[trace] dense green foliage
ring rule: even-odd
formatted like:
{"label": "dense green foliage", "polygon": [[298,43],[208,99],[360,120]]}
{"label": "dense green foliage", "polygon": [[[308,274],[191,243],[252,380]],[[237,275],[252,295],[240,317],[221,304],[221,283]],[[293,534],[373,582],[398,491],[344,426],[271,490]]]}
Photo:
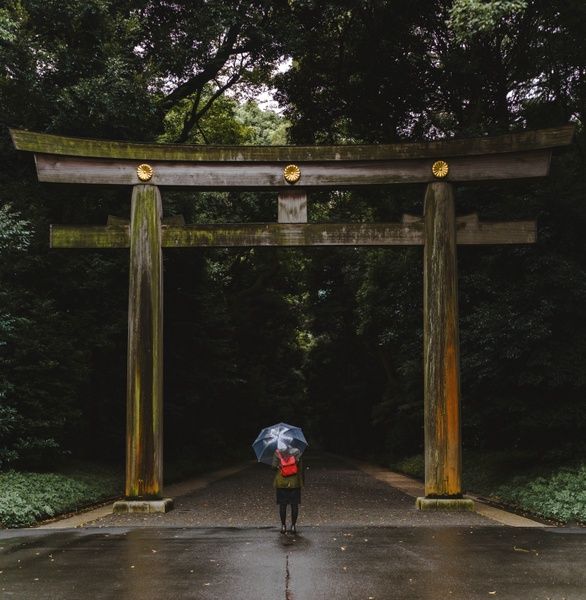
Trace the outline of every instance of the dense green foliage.
{"label": "dense green foliage", "polygon": [[571,522],[586,523],[586,464],[579,468],[562,470],[556,473],[545,476],[529,479],[525,477],[515,477],[510,483],[497,487],[492,494],[495,499],[529,512],[558,522]]}
{"label": "dense green foliage", "polygon": [[[123,497],[124,484],[124,469],[120,462],[107,464],[68,459],[51,468],[51,472],[9,471],[0,472],[0,527],[27,527],[64,513],[73,512],[100,502]],[[185,453],[165,462],[164,486],[230,465],[250,458],[245,448],[239,448],[210,457],[199,457],[194,454]]]}
{"label": "dense green foliage", "polygon": [[58,514],[75,511],[101,500],[105,500],[119,495],[121,479],[109,472],[102,470],[90,469],[86,468],[84,472],[70,475],[64,475],[53,473],[35,473],[8,471],[0,474],[0,526],[9,527],[23,527],[30,526],[40,520],[48,519]]}
{"label": "dense green foliage", "polygon": [[[464,443],[469,448],[572,449],[578,453],[585,426],[586,288],[584,145],[583,119],[586,102],[586,5],[580,0],[448,0],[397,4],[388,0],[325,2],[315,0],[167,2],[9,0],[0,9],[0,466],[50,466],[63,454],[120,458],[123,452],[128,261],[126,251],[48,250],[48,224],[104,224],[108,214],[128,218],[130,193],[126,189],[38,184],[30,156],[13,151],[6,126],[101,138],[235,144],[311,142],[369,143],[480,135],[577,122],[576,145],[554,158],[550,177],[545,181],[458,186],[458,214],[478,212],[483,220],[539,219],[539,242],[533,247],[462,248],[459,253]],[[305,426],[313,444],[351,453],[383,453],[394,458],[415,454],[422,446],[422,249],[344,250],[170,250],[165,252],[165,430],[168,455],[218,456],[250,443],[261,426],[281,419]],[[394,221],[406,213],[421,214],[424,189],[418,185],[383,189],[310,194],[310,221]],[[188,222],[275,221],[277,203],[271,194],[164,192],[165,215],[183,214]],[[246,101],[259,85],[272,86],[286,111],[282,117]],[[283,56],[292,59],[289,71],[272,74]]]}
{"label": "dense green foliage", "polygon": [[[537,456],[527,451],[473,452],[465,453],[463,464],[464,489],[485,498],[494,503],[508,506],[530,515],[560,523],[575,523],[586,524],[586,463],[553,452],[548,456]],[[424,460],[422,454],[396,460],[386,466],[420,479],[424,478]]]}
{"label": "dense green foliage", "polygon": [[[581,2],[492,2],[465,0],[434,3],[412,2],[398,10],[393,2],[329,3],[298,2],[294,13],[302,32],[293,42],[293,68],[277,77],[281,100],[292,123],[291,136],[294,141],[373,142],[457,136],[462,137],[559,124],[572,119],[579,124],[575,146],[554,158],[550,177],[545,181],[458,186],[456,201],[458,214],[477,212],[482,220],[538,219],[539,241],[534,247],[462,247],[459,252],[461,346],[464,444],[469,448],[554,448],[579,442],[586,426],[584,360],[586,257],[581,233],[586,226],[583,124],[586,95],[585,5]],[[334,431],[327,443],[340,449],[371,449],[397,456],[416,452],[422,445],[422,309],[421,250],[330,251],[311,265],[310,292],[315,342],[307,363],[309,405],[321,407],[320,431]],[[403,212],[421,214],[423,190],[414,186],[377,192],[330,195],[314,208],[314,218],[340,220],[397,220]]]}

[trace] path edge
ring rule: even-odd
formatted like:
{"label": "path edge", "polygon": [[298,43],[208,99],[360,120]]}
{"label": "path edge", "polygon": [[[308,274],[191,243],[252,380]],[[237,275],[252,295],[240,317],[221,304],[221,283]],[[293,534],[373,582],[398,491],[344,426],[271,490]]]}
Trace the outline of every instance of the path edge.
{"label": "path edge", "polygon": [[[424,496],[424,486],[422,482],[416,479],[389,469],[362,461],[345,457],[346,460],[360,470],[412,497],[416,498]],[[539,522],[524,516],[516,514],[488,504],[478,497],[472,494],[465,494],[464,498],[474,501],[476,513],[504,525],[512,527],[537,528],[549,528],[555,526]]]}
{"label": "path edge", "polygon": [[[165,486],[165,495],[174,498],[186,495],[202,489],[214,482],[235,474],[251,466],[257,461],[248,461],[232,466],[223,468],[209,473],[205,473],[180,482]],[[77,528],[82,527],[89,523],[112,514],[115,501],[122,500],[121,496],[98,504],[81,510],[75,514],[61,518],[57,517],[49,521],[30,528],[32,529],[54,529]]]}

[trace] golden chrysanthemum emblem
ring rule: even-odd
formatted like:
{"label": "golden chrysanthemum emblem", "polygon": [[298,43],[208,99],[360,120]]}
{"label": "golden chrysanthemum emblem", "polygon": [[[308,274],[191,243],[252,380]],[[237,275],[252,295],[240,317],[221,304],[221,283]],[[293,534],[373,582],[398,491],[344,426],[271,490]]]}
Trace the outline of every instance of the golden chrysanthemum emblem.
{"label": "golden chrysanthemum emblem", "polygon": [[153,169],[150,165],[146,164],[142,164],[137,167],[137,175],[140,181],[149,181],[152,177],[154,173]]}
{"label": "golden chrysanthemum emblem", "polygon": [[300,167],[294,164],[290,164],[285,167],[283,172],[283,176],[286,181],[291,184],[296,183],[300,179],[301,175],[301,171]]}
{"label": "golden chrysanthemum emblem", "polygon": [[449,169],[448,162],[441,160],[437,160],[439,161],[434,162],[432,166],[432,171],[433,175],[437,178],[444,178],[448,175]]}

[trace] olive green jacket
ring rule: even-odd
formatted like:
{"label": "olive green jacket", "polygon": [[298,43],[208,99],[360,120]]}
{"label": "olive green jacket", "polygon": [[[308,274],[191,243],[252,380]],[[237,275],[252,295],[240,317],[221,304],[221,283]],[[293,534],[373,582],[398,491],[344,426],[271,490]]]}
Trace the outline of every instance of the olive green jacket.
{"label": "olive green jacket", "polygon": [[273,459],[273,468],[277,470],[274,481],[274,487],[280,489],[302,488],[304,486],[303,467],[302,459],[297,460],[298,468],[298,473],[287,477],[282,476],[279,467],[279,460],[275,455]]}

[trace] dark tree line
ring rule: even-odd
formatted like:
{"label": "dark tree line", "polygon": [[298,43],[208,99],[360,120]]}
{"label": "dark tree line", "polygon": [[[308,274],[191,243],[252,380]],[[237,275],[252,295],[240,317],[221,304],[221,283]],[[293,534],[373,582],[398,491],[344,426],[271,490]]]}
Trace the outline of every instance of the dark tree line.
{"label": "dark tree line", "polygon": [[[524,128],[548,127],[573,120],[579,125],[575,146],[554,159],[550,178],[544,181],[457,187],[457,209],[460,214],[476,212],[486,220],[537,218],[540,242],[532,247],[461,248],[459,253],[464,443],[474,447],[544,449],[575,447],[585,426],[584,387],[584,246],[580,238],[584,225],[584,152],[583,123],[586,92],[585,9],[583,2],[491,1],[463,0],[437,3],[412,2],[399,8],[391,2],[300,3],[296,14],[304,34],[296,37],[293,68],[279,77],[279,92],[288,109],[293,141],[379,142],[412,139],[492,134]],[[417,451],[422,441],[421,301],[422,293],[420,250],[391,250],[329,253],[310,267],[314,274],[312,315],[326,324],[308,361],[310,404],[326,401],[322,423],[324,430],[332,414],[346,426],[346,434],[331,442],[354,440],[357,449],[364,446],[363,436],[352,435],[358,421],[364,428],[377,427],[374,437],[394,455]],[[361,220],[398,218],[402,212],[421,214],[423,189],[389,189],[380,194],[340,195],[328,199],[327,218]]]}
{"label": "dark tree line", "polygon": [[[395,2],[380,0],[331,2],[314,0],[173,2],[20,0],[4,3],[0,14],[0,466],[50,464],[61,454],[119,457],[123,449],[128,258],[126,251],[48,250],[48,223],[104,224],[108,214],[129,217],[129,190],[38,184],[30,157],[12,150],[8,126],[88,137],[197,143],[282,143],[286,126],[291,143],[374,143],[482,135],[577,122],[578,130],[575,146],[555,157],[548,180],[458,187],[457,212],[478,212],[486,220],[538,218],[539,242],[531,247],[462,248],[459,253],[464,442],[473,447],[577,448],[585,426],[586,282],[583,121],[586,95],[586,8],[581,0],[462,0]],[[165,421],[167,450],[213,456],[236,452],[267,422],[288,419],[306,427],[316,444],[353,453],[384,452],[396,455],[415,453],[422,444],[422,249],[347,250],[186,250],[165,252]],[[381,190],[311,194],[310,221],[398,220],[404,212],[422,214],[423,188],[395,186]],[[188,222],[275,221],[277,201],[272,194],[167,192],[164,197],[165,214],[183,214]],[[262,85],[273,87],[286,112],[282,118],[244,101]],[[278,75],[274,69],[289,58],[292,68]]]}

